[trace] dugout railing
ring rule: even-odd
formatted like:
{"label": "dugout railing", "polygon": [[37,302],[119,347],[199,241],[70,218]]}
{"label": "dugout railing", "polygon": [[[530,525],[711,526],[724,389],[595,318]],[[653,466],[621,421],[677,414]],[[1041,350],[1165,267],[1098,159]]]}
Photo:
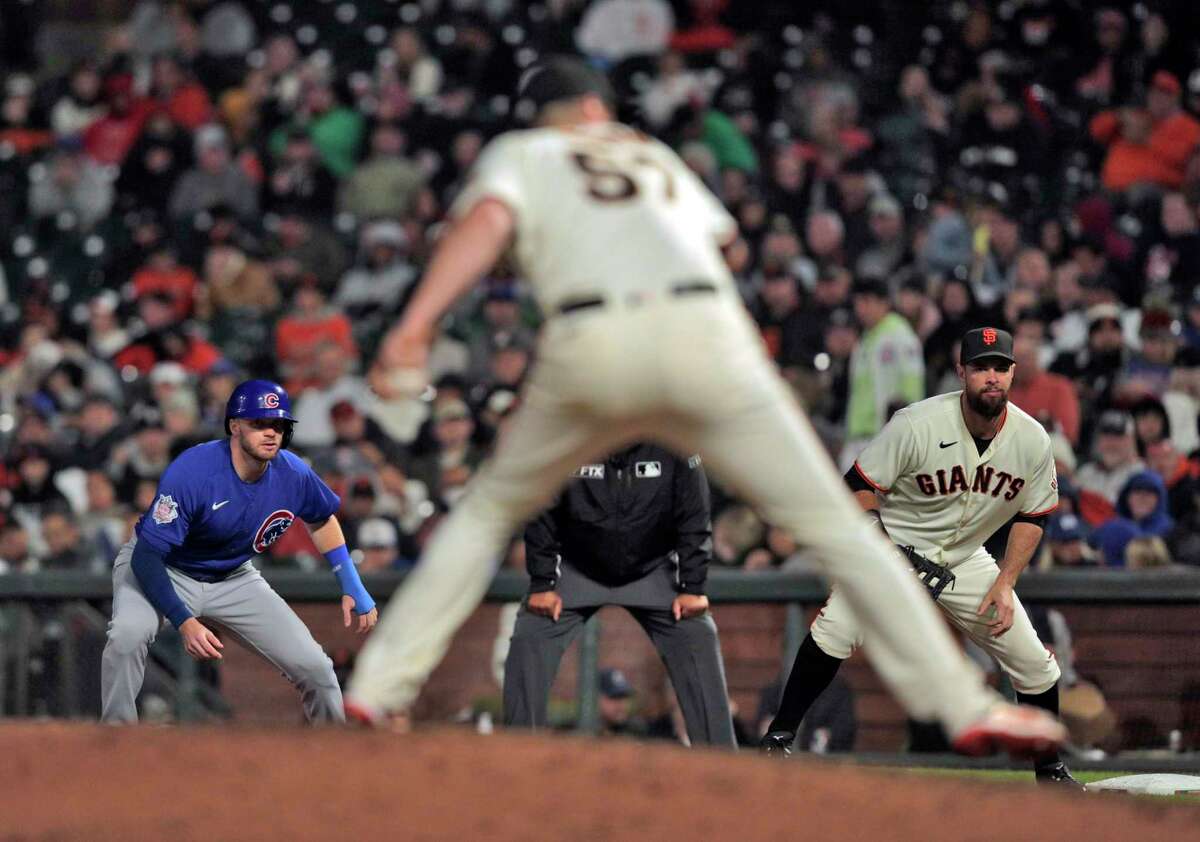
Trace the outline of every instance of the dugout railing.
{"label": "dugout railing", "polygon": [[[77,674],[77,629],[91,630],[93,639],[102,634],[112,587],[110,575],[48,570],[34,574],[0,574],[0,716],[26,716],[39,713],[30,707],[31,652],[49,637],[53,642],[53,664],[42,664],[41,674],[54,667],[59,715],[79,716],[79,696],[84,679]],[[1018,590],[1024,602],[1060,605],[1200,605],[1200,569],[1187,567],[1148,571],[1102,570],[1069,570],[1025,573]],[[783,603],[787,606],[781,658],[786,669],[805,632],[804,606],[822,603],[829,592],[823,580],[814,574],[771,571],[749,572],[717,569],[710,572],[707,591],[713,603]],[[172,688],[178,720],[187,721],[225,712],[221,697],[196,680],[196,662],[183,654],[176,637],[167,634],[165,647],[172,656],[156,665],[158,683]],[[263,576],[289,602],[336,602],[342,594],[332,577],[311,572],[267,568]],[[589,732],[597,727],[596,686],[599,645],[599,618],[592,618],[582,635],[579,672],[579,726]],[[497,574],[486,596],[490,602],[517,602],[526,594],[527,578],[518,571],[504,569]],[[384,573],[365,577],[370,591],[383,604],[405,575]]]}

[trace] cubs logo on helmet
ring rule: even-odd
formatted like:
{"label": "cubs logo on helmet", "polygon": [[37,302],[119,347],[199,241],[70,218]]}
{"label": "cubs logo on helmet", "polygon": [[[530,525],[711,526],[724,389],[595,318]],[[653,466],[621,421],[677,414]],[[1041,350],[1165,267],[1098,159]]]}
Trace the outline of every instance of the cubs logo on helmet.
{"label": "cubs logo on helmet", "polygon": [[258,553],[263,553],[276,541],[281,537],[294,522],[296,516],[291,511],[281,509],[273,512],[265,518],[263,522],[257,530],[253,544],[253,549]]}
{"label": "cubs logo on helmet", "polygon": [[268,392],[262,396],[262,403],[264,408],[269,409],[278,409],[280,405],[279,396],[273,392]]}

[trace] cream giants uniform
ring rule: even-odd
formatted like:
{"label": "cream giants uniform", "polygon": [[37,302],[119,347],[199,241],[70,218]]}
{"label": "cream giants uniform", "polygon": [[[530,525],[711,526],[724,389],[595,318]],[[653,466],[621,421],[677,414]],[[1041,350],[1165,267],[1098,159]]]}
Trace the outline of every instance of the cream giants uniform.
{"label": "cream giants uniform", "polygon": [[[998,433],[981,453],[966,426],[960,404],[961,390],[921,401],[897,412],[854,463],[859,475],[882,495],[881,518],[890,538],[899,545],[910,545],[928,559],[949,566],[956,577],[953,587],[943,591],[937,602],[955,625],[996,658],[1021,693],[1038,694],[1050,688],[1059,677],[1059,666],[1038,638],[1022,605],[1016,599],[1013,626],[998,638],[989,636],[986,619],[976,615],[980,604],[999,574],[998,565],[981,545],[1016,514],[1034,517],[1052,512],[1058,504],[1057,481],[1049,436],[1036,420],[1009,402]],[[864,630],[836,589],[810,630],[816,643],[829,655],[845,659],[862,640]]]}
{"label": "cream giants uniform", "polygon": [[384,711],[408,708],[456,631],[484,596],[504,547],[519,526],[545,506],[573,470],[633,440],[656,439],[680,453],[700,452],[713,475],[814,550],[872,638],[867,650],[880,674],[915,717],[941,720],[951,734],[960,733],[998,701],[953,643],[916,580],[876,529],[869,525],[763,350],[760,336],[742,305],[718,247],[736,235],[736,223],[672,150],[627,127],[610,123],[571,128],[543,128],[506,134],[489,144],[454,209],[461,214],[486,197],[505,203],[516,219],[514,254],[547,317],[519,408],[494,454],[431,541],[425,557],[398,592],[363,649],[347,695],[353,704]]}

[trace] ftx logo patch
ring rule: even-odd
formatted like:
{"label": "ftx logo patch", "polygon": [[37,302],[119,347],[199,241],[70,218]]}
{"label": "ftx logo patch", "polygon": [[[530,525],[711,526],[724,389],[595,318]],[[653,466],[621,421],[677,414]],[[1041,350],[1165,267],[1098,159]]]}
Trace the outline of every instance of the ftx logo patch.
{"label": "ftx logo patch", "polygon": [[576,477],[592,479],[603,479],[605,475],[605,466],[602,464],[590,464],[581,466],[572,474]]}

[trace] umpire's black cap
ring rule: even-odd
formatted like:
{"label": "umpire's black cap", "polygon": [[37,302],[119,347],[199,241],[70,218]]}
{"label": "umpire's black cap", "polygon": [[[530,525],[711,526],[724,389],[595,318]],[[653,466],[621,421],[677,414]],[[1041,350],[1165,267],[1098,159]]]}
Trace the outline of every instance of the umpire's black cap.
{"label": "umpire's black cap", "polygon": [[993,357],[1004,359],[1010,362],[1014,362],[1013,351],[1013,339],[1012,334],[1004,330],[992,327],[984,327],[968,331],[963,338],[961,345],[960,362],[964,366],[976,360]]}
{"label": "umpire's black cap", "polygon": [[531,102],[536,112],[552,102],[569,100],[591,94],[599,97],[611,108],[616,108],[616,93],[604,74],[590,66],[582,59],[567,55],[554,55],[547,57],[530,67],[522,77],[518,86],[517,99]]}

